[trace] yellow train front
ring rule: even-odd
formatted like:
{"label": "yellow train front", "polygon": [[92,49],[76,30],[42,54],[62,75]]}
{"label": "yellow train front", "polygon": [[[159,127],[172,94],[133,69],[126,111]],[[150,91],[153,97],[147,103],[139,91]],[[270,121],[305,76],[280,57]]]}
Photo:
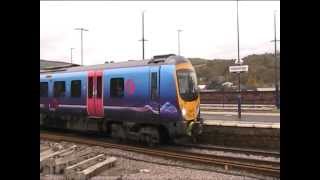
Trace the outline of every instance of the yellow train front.
{"label": "yellow train front", "polygon": [[200,98],[197,83],[197,79],[195,71],[190,61],[182,56],[170,55],[164,55],[160,56],[154,56],[151,60],[132,61],[81,67],[74,67],[44,72],[40,73],[40,124],[43,126],[83,131],[99,131],[102,133],[118,139],[135,139],[141,141],[147,141],[152,144],[173,139],[183,135],[195,136],[201,133],[202,129],[202,122],[200,116]]}
{"label": "yellow train front", "polygon": [[187,135],[191,136],[195,136],[201,134],[203,121],[200,117],[200,95],[197,84],[197,78],[195,70],[189,60],[183,58],[179,61],[177,61],[175,66],[176,72],[176,91],[178,102],[179,108],[181,113],[181,117],[186,125],[186,131]]}

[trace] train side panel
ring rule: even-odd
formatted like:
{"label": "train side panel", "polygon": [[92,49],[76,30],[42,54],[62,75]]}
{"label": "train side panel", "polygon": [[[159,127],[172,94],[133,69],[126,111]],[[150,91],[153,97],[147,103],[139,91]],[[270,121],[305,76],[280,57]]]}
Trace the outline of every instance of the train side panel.
{"label": "train side panel", "polygon": [[[135,68],[128,68],[105,70],[104,73],[104,100],[105,118],[110,121],[115,121],[122,122],[127,121],[142,122],[148,120],[148,114],[150,115],[150,109],[148,109],[150,92],[149,94],[149,67],[137,67]],[[120,87],[121,90],[115,90]]]}
{"label": "train side panel", "polygon": [[[75,73],[61,73],[50,75],[46,75],[40,76],[40,82],[48,82],[48,97],[40,97],[40,118],[47,126],[52,127],[56,127],[61,128],[82,130],[84,129],[85,117],[87,114],[86,106],[87,86],[87,77],[86,72],[79,72]],[[64,84],[64,88],[60,95],[55,95],[54,90],[54,86],[55,82]],[[71,93],[71,84],[73,84],[73,90],[75,86],[77,91],[76,95]]]}

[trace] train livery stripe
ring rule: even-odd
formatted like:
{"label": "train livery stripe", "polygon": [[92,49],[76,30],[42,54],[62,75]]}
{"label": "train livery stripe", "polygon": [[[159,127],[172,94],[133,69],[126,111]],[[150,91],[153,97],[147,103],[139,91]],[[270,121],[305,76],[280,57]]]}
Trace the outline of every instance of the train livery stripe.
{"label": "train livery stripe", "polygon": [[113,110],[131,110],[135,111],[144,112],[150,111],[154,113],[159,114],[159,111],[153,109],[151,106],[147,105],[143,107],[132,107],[116,106],[104,106],[104,109]]}
{"label": "train livery stripe", "polygon": [[87,106],[85,105],[72,105],[60,104],[59,107],[70,108],[87,108]]}
{"label": "train livery stripe", "polygon": [[[152,111],[156,113],[157,112],[159,111],[154,110],[150,107],[149,106],[139,107],[133,107],[117,106],[104,106],[104,109],[115,110],[121,110],[125,109],[128,110],[143,111],[141,112],[148,111]],[[87,106],[85,105],[73,105],[59,104],[58,107],[65,108],[87,108]],[[40,104],[40,108],[44,108],[45,107],[44,104]]]}
{"label": "train livery stripe", "polygon": [[[73,105],[59,104],[58,107],[67,108],[87,108],[87,106],[85,105]],[[44,108],[46,106],[44,104],[40,104],[40,108]]]}

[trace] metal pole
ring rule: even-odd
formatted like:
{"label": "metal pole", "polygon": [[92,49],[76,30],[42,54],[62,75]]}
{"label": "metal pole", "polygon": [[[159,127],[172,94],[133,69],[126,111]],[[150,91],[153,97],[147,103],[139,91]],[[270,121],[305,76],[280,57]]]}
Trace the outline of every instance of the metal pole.
{"label": "metal pole", "polygon": [[89,31],[87,29],[81,28],[77,28],[74,30],[80,30],[81,32],[81,65],[83,65],[83,31]]}
{"label": "metal pole", "polygon": [[144,53],[144,10],[142,13],[142,59],[144,60],[145,55],[144,57],[145,54]]}
{"label": "metal pole", "polygon": [[178,55],[180,55],[180,32],[182,32],[182,30],[177,30],[178,32]]}
{"label": "metal pole", "polygon": [[276,48],[277,50],[276,41],[277,43],[276,34],[276,11],[274,11],[274,49],[275,53],[274,51],[275,61],[275,97],[276,103],[275,101],[277,109],[280,109],[279,98],[279,90],[278,83],[277,68],[278,70],[277,63],[277,55]]}
{"label": "metal pole", "polygon": [[238,49],[237,47],[238,55],[238,62],[240,65],[240,59],[239,44],[239,23],[238,8],[238,0],[237,1],[237,45]]}
{"label": "metal pole", "polygon": [[81,30],[81,64],[83,67],[83,30]]}
{"label": "metal pole", "polygon": [[[241,72],[239,72],[238,75],[238,93],[239,91],[238,98],[238,117],[240,121],[241,118],[241,86],[240,88],[241,82]],[[237,39],[238,55],[238,61],[239,65],[241,64],[240,59],[239,43],[239,23],[238,8],[238,0],[237,1]]]}
{"label": "metal pole", "polygon": [[241,81],[241,75],[240,77],[241,72],[239,72],[238,75],[238,92],[239,90],[238,99],[238,118],[240,121],[241,117],[241,85],[240,87]]}
{"label": "metal pole", "polygon": [[146,11],[143,11],[142,14],[142,39],[138,41],[142,41],[142,58],[144,61],[145,57],[145,43],[143,42],[147,41],[144,37],[144,12]]}

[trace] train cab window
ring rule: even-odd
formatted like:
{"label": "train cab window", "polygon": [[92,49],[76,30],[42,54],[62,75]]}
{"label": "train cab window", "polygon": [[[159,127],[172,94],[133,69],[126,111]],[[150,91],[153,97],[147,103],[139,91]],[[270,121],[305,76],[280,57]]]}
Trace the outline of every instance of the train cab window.
{"label": "train cab window", "polygon": [[40,97],[48,97],[48,82],[40,82]]}
{"label": "train cab window", "polygon": [[112,78],[110,81],[110,97],[123,97],[124,95],[124,78]]}
{"label": "train cab window", "polygon": [[55,81],[54,84],[54,97],[65,97],[65,81]]}
{"label": "train cab window", "polygon": [[71,83],[71,97],[81,97],[81,80],[72,80]]}
{"label": "train cab window", "polygon": [[158,85],[157,80],[157,74],[156,72],[152,72],[151,75],[151,99],[153,100],[157,100],[158,96],[158,92],[157,88],[158,90],[157,83]]}
{"label": "train cab window", "polygon": [[177,73],[177,77],[179,89],[179,91],[181,98],[187,101],[192,101],[198,98],[199,94],[199,92],[197,88],[197,80],[195,72],[192,70],[178,70]]}

